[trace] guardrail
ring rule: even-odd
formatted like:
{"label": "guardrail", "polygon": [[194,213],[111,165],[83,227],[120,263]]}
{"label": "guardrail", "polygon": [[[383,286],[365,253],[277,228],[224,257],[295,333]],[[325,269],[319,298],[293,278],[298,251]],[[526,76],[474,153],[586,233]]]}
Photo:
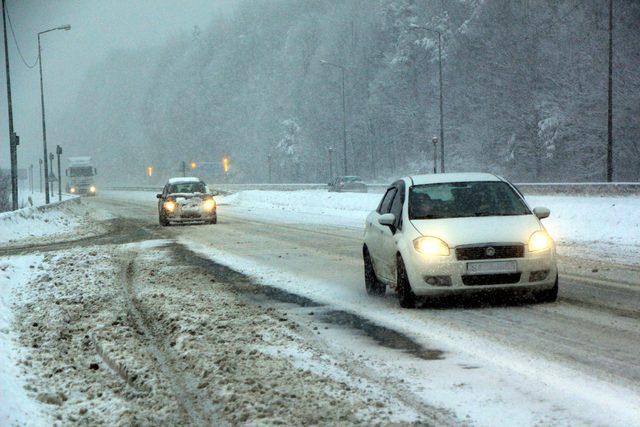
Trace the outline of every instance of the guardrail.
{"label": "guardrail", "polygon": [[[580,183],[516,183],[515,185],[523,194],[561,194],[584,195],[640,195],[640,182],[620,182],[614,183],[596,182]],[[221,193],[229,193],[247,190],[284,191],[307,190],[320,190],[327,189],[327,185],[322,183],[294,183],[272,184],[265,183],[247,184],[239,184],[215,183],[208,185]],[[120,191],[140,191],[161,192],[161,186],[114,186],[106,189]],[[383,192],[389,184],[367,184],[368,192]]]}

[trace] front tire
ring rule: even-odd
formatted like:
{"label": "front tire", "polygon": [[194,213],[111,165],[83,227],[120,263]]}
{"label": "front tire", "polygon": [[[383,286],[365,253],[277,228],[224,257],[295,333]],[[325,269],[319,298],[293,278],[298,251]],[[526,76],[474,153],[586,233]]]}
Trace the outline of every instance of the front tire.
{"label": "front tire", "polygon": [[554,302],[557,300],[559,288],[558,277],[556,277],[555,285],[551,288],[546,290],[540,291],[535,294],[535,298],[536,302],[541,303],[549,303]]}
{"label": "front tire", "polygon": [[170,223],[166,218],[161,215],[159,215],[159,224],[164,227],[169,226],[170,224]]}
{"label": "front tire", "polygon": [[378,280],[375,273],[371,259],[367,249],[365,247],[363,251],[364,269],[364,276],[365,286],[367,294],[374,296],[383,296],[386,292],[386,285]]}
{"label": "front tire", "polygon": [[207,222],[207,224],[217,224],[217,215],[215,215],[212,219]]}
{"label": "front tire", "polygon": [[407,309],[415,308],[416,302],[416,296],[413,292],[407,275],[405,266],[402,259],[399,255],[397,258],[397,283],[396,287],[400,306],[403,308],[409,308]]}

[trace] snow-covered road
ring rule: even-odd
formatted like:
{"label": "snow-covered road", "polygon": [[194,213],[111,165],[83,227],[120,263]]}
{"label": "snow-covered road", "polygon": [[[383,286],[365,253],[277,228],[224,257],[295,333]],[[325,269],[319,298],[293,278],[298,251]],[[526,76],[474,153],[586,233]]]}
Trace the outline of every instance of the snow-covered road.
{"label": "snow-covered road", "polygon": [[[213,226],[173,227],[159,231],[164,237],[176,240],[195,252],[250,276],[259,284],[272,286],[323,304],[325,311],[342,310],[404,334],[426,348],[434,348],[444,352],[444,357],[437,360],[422,360],[400,353],[373,352],[358,342],[345,343],[328,335],[325,340],[329,347],[346,346],[354,357],[373,357],[374,362],[368,366],[374,376],[385,379],[391,387],[401,387],[418,400],[430,406],[447,408],[459,419],[468,419],[480,425],[531,424],[589,424],[628,425],[640,423],[640,364],[636,361],[640,344],[640,291],[637,265],[632,265],[633,256],[626,257],[618,264],[601,260],[595,263],[588,258],[598,258],[604,247],[578,239],[563,241],[583,252],[581,259],[570,253],[563,259],[560,298],[558,303],[546,305],[492,304],[441,305],[414,311],[400,310],[392,294],[382,299],[367,297],[362,285],[360,212],[332,207],[326,203],[326,194],[309,195],[306,202],[298,205],[299,212],[268,200],[269,194],[254,194],[255,203],[251,202],[252,191],[225,198],[219,209],[220,224]],[[544,200],[550,206],[563,230],[565,225],[591,227],[603,236],[610,236],[603,229],[626,231],[603,243],[606,248],[630,244],[619,251],[624,255],[637,248],[631,240],[637,231],[637,224],[611,224],[612,218],[601,218],[603,227],[593,227],[594,216],[603,215],[587,198],[571,201],[576,211],[563,210],[561,201]],[[146,193],[103,194],[92,202],[118,216],[134,219],[155,229],[157,219],[154,199]],[[624,210],[638,204],[637,198],[603,201]],[[361,212],[370,208],[360,196]],[[331,195],[349,206],[354,202]],[[618,220],[630,221],[619,212]]]}

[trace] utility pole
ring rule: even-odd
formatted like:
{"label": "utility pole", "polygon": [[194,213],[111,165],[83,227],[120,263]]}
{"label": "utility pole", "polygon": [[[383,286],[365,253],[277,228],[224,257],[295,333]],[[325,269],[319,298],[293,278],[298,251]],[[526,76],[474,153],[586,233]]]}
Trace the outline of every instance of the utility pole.
{"label": "utility pole", "polygon": [[29,173],[29,179],[30,191],[32,195],[34,192],[34,165],[32,164],[30,164]]}
{"label": "utility pole", "polygon": [[613,178],[613,128],[612,93],[613,51],[613,0],[609,0],[609,8],[608,29],[609,33],[608,46],[608,118],[607,129],[608,133],[607,148],[607,182],[612,182]]}
{"label": "utility pole", "polygon": [[183,177],[186,177],[186,163],[183,159],[182,164],[182,173]]}
{"label": "utility pole", "polygon": [[5,0],[2,0],[3,27],[4,37],[4,42],[7,92],[8,114],[9,137],[10,147],[11,180],[12,190],[12,210],[18,210],[18,187],[17,164],[17,147],[19,144],[19,139],[14,130],[11,89],[10,72],[10,66],[8,48],[7,32],[6,25],[6,15]]}
{"label": "utility pole", "polygon": [[329,166],[330,176],[330,180],[333,180],[333,148],[331,147],[328,148],[329,158]]}
{"label": "utility pole", "polygon": [[42,194],[43,190],[43,173],[42,169],[43,165],[43,160],[41,159],[39,159],[39,189]]}
{"label": "utility pole", "polygon": [[58,180],[58,191],[59,201],[62,201],[61,188],[61,161],[62,147],[59,145],[56,146],[57,160]]}

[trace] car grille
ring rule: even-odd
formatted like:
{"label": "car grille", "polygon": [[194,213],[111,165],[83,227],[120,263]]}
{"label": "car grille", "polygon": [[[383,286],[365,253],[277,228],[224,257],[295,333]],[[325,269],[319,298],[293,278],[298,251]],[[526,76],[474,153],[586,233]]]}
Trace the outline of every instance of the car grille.
{"label": "car grille", "polygon": [[464,285],[469,286],[497,285],[518,283],[521,277],[521,273],[504,273],[500,274],[471,275],[463,275],[462,280]]}
{"label": "car grille", "polygon": [[456,256],[458,260],[474,260],[493,259],[516,258],[522,258],[524,255],[524,245],[520,244],[514,245],[495,245],[487,244],[479,246],[460,247],[456,248]]}

